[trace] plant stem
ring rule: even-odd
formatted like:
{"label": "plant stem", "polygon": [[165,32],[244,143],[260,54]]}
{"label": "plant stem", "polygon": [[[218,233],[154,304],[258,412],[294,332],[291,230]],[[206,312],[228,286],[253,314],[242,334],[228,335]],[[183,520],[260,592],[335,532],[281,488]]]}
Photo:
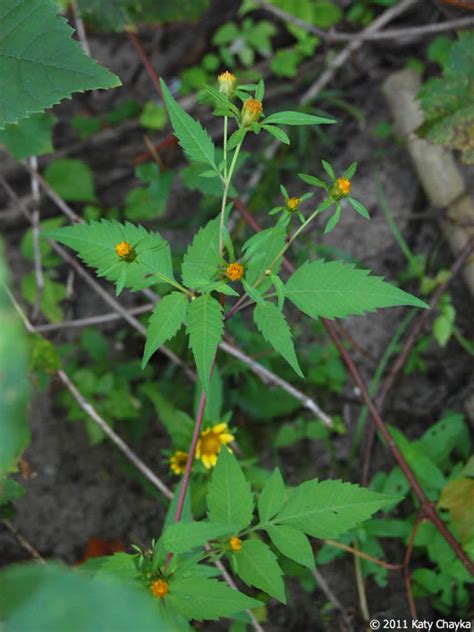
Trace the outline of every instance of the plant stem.
{"label": "plant stem", "polygon": [[[369,613],[365,589],[364,581],[362,573],[361,564],[361,560],[358,555],[354,555],[354,563],[356,578],[357,590],[358,592],[360,608],[362,616],[365,622],[369,621],[370,616]],[[358,544],[359,543],[355,542],[355,548],[358,552],[359,549]]]}
{"label": "plant stem", "polygon": [[242,140],[237,146],[234,153],[229,169],[227,176],[225,178],[224,186],[224,190],[222,200],[220,217],[219,236],[219,253],[222,258],[223,252],[223,236],[225,213],[226,206],[228,194],[230,186],[240,150],[243,142]]}
{"label": "plant stem", "polygon": [[226,115],[224,118],[223,146],[223,150],[224,168],[224,178],[226,181],[227,177],[227,147],[228,125],[228,118]]}

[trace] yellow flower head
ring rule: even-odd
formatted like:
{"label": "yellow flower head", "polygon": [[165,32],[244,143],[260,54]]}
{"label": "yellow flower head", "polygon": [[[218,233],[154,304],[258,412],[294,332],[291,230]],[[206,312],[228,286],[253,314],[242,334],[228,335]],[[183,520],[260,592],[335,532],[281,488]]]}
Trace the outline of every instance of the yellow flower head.
{"label": "yellow flower head", "polygon": [[236,76],[228,71],[226,71],[218,76],[219,92],[227,97],[231,97],[235,89],[237,82]]}
{"label": "yellow flower head", "polygon": [[262,113],[263,108],[261,100],[250,98],[244,102],[242,109],[241,116],[241,121],[244,127],[250,127],[252,123],[257,122],[260,117]]}
{"label": "yellow flower head", "polygon": [[244,274],[244,268],[242,264],[235,262],[228,264],[226,271],[226,275],[229,280],[234,281],[240,280]]}
{"label": "yellow flower head", "polygon": [[351,183],[349,179],[343,178],[339,178],[336,180],[336,184],[340,192],[343,196],[348,196],[351,190]]}
{"label": "yellow flower head", "polygon": [[229,545],[230,549],[234,552],[239,552],[241,549],[242,545],[242,541],[236,536],[232,536],[229,540]]}
{"label": "yellow flower head", "polygon": [[209,469],[215,466],[217,462],[217,458],[223,445],[227,445],[234,440],[234,436],[229,433],[227,423],[222,422],[212,427],[202,431],[196,447],[196,458],[200,459],[205,467]]}
{"label": "yellow flower head", "polygon": [[115,247],[115,251],[119,258],[126,261],[133,261],[136,255],[133,246],[129,243],[125,241],[120,241]]}
{"label": "yellow flower head", "polygon": [[169,591],[169,586],[167,581],[163,579],[157,579],[152,582],[150,586],[151,591],[154,596],[158,598],[163,598]]}
{"label": "yellow flower head", "polygon": [[169,463],[170,461],[170,467],[173,472],[177,475],[182,475],[185,471],[188,455],[188,453],[183,451],[177,450],[170,458]]}
{"label": "yellow flower head", "polygon": [[291,197],[286,201],[287,210],[291,212],[295,212],[299,208],[301,201],[301,199],[297,197]]}

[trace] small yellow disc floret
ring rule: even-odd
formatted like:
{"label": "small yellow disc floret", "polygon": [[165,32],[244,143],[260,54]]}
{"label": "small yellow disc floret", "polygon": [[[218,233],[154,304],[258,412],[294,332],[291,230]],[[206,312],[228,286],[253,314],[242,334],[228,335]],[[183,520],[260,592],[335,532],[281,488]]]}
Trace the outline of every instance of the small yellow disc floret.
{"label": "small yellow disc floret", "polygon": [[234,552],[238,552],[240,551],[242,546],[242,542],[241,539],[236,536],[232,536],[229,540],[229,545],[230,549]]}
{"label": "small yellow disc floret", "polygon": [[349,179],[343,178],[338,178],[336,181],[337,186],[341,193],[345,196],[349,195],[349,194],[351,190],[351,183]]}
{"label": "small yellow disc floret", "polygon": [[170,458],[169,462],[170,464],[170,469],[177,475],[182,475],[185,471],[188,455],[188,453],[180,450],[177,450]]}
{"label": "small yellow disc floret", "polygon": [[150,586],[151,591],[154,596],[158,598],[163,598],[169,591],[169,586],[167,581],[163,579],[157,579],[152,582]]}
{"label": "small yellow disc floret", "polygon": [[293,212],[295,212],[299,208],[301,201],[302,200],[298,197],[292,197],[288,199],[286,204],[287,206],[288,211]]}
{"label": "small yellow disc floret", "polygon": [[244,269],[243,265],[237,262],[233,262],[228,265],[226,269],[226,275],[229,280],[234,281],[240,280],[244,274]]}
{"label": "small yellow disc floret", "polygon": [[118,256],[122,259],[128,261],[132,261],[135,257],[135,252],[133,246],[129,243],[125,241],[120,241],[115,247],[115,251]]}

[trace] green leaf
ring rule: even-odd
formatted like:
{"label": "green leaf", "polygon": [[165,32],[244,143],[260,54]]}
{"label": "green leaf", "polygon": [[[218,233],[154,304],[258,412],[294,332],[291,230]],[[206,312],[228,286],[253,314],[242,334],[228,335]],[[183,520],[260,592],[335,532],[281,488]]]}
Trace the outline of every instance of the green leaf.
{"label": "green leaf", "polygon": [[51,135],[52,129],[56,121],[55,117],[45,114],[34,114],[16,124],[7,124],[4,130],[0,130],[0,144],[4,144],[10,152],[17,160],[21,160],[30,156],[38,156],[52,152],[53,148]]}
{"label": "green leaf", "polygon": [[223,335],[223,317],[222,308],[218,301],[213,298],[209,295],[203,295],[191,301],[188,310],[188,317],[187,332],[189,335],[189,345],[193,353],[199,377],[202,385],[205,391],[209,390],[211,369],[217,349]]}
{"label": "green leaf", "polygon": [[250,608],[261,606],[261,602],[251,598],[229,587],[222,582],[200,576],[179,576],[170,582],[170,591],[166,597],[166,602],[175,610],[188,619],[205,620],[216,620],[222,617],[229,617]]}
{"label": "green leaf", "polygon": [[4,473],[14,469],[18,457],[29,441],[29,432],[27,424],[27,400],[28,396],[27,361],[28,356],[27,347],[23,326],[14,312],[4,286],[6,282],[6,270],[3,264],[3,257],[0,251],[0,384],[0,425],[1,429],[0,454],[0,479]]}
{"label": "green leaf", "polygon": [[321,482],[311,480],[300,484],[293,492],[282,510],[273,518],[272,523],[295,527],[314,537],[321,538],[334,538],[352,529],[368,518],[378,510],[393,503],[396,497],[380,494],[364,488],[337,480],[328,480]]}
{"label": "green leaf", "polygon": [[183,523],[179,523],[171,524],[165,531],[163,537],[163,543],[166,550],[177,554],[187,552],[197,547],[201,547],[210,540],[214,540],[218,537],[233,533],[235,529],[233,525],[226,525],[209,522],[195,522]]}
{"label": "green leaf", "polygon": [[[99,277],[104,277],[110,281],[118,282],[132,290],[139,290],[167,279],[173,279],[173,274],[170,249],[168,243],[157,233],[150,233],[142,227],[133,225],[128,222],[124,224],[103,219],[99,222],[93,221],[88,224],[78,224],[66,227],[47,233],[46,236],[56,240],[68,246],[77,252],[82,260],[88,265],[95,268]],[[128,243],[136,250],[136,258],[132,261],[126,261],[120,258],[115,251],[115,246],[123,241]]]}
{"label": "green leaf", "polygon": [[[67,298],[66,288],[64,284],[53,281],[46,275],[42,278],[44,286],[41,294],[39,306],[42,314],[52,323],[60,323],[64,318],[64,314],[60,303]],[[30,305],[35,305],[37,294],[37,284],[35,272],[33,271],[24,277],[21,282],[21,292]]]}
{"label": "green leaf", "polygon": [[336,205],[336,209],[327,222],[323,233],[327,234],[333,230],[337,225],[340,219],[341,215],[341,209],[342,211],[341,205],[337,203]]}
{"label": "green leaf", "polygon": [[364,218],[368,220],[370,220],[370,216],[368,211],[363,204],[359,201],[351,197],[348,197],[347,200],[358,214],[362,216]]}
{"label": "green leaf", "polygon": [[194,425],[194,420],[185,412],[177,409],[157,391],[157,387],[154,383],[148,382],[143,385],[141,390],[152,402],[157,413],[160,421],[166,428],[176,447],[180,449],[187,450],[192,437]]}
{"label": "green leaf", "polygon": [[275,113],[267,117],[262,121],[262,125],[275,124],[284,124],[293,126],[304,125],[309,125],[332,124],[336,123],[336,120],[318,116],[301,112],[284,111]]}
{"label": "green leaf", "polygon": [[262,590],[281,602],[286,604],[285,588],[282,576],[282,571],[275,556],[269,547],[260,540],[253,539],[251,540],[245,540],[242,544],[241,550],[233,556],[238,576],[249,586],[253,586]]}
{"label": "green leaf", "polygon": [[[247,282],[252,286],[257,280],[269,267],[284,247],[286,242],[286,234],[283,228],[277,227],[263,230],[254,235],[244,244],[243,249],[245,253],[245,259],[249,258],[249,262],[245,267],[245,277]],[[281,261],[274,265],[272,272],[277,273],[281,264]],[[263,289],[260,285],[259,290]]]}
{"label": "green leaf", "polygon": [[13,124],[33,113],[39,113],[68,97],[74,92],[102,88],[112,88],[121,85],[120,79],[84,54],[78,42],[71,38],[73,31],[62,17],[56,16],[57,8],[53,0],[3,0],[0,9],[0,57],[1,79],[0,104],[0,128],[4,128],[5,124]]}
{"label": "green leaf", "polygon": [[167,87],[164,81],[160,79],[163,96],[170,118],[175,134],[184,150],[191,160],[208,164],[213,168],[217,170],[215,163],[215,149],[211,138],[201,125],[188,114],[184,110],[173,97]]}
{"label": "green leaf", "polygon": [[264,337],[272,346],[290,365],[293,369],[300,377],[304,377],[297,359],[293,343],[291,331],[283,313],[272,303],[267,301],[256,305],[253,314],[254,321],[257,327]]}
{"label": "green leaf", "polygon": [[184,257],[182,267],[182,277],[184,285],[190,288],[200,289],[211,281],[215,279],[221,262],[221,258],[219,254],[219,226],[220,218],[216,217],[199,230],[195,236]]}
{"label": "green leaf", "polygon": [[138,555],[120,552],[112,555],[108,555],[97,558],[90,558],[93,562],[95,571],[94,576],[97,578],[101,578],[105,579],[111,576],[124,581],[133,582],[140,578],[141,572],[138,566]]}
{"label": "green leaf", "polygon": [[342,318],[352,315],[359,315],[384,307],[390,307],[400,305],[407,305],[425,308],[429,307],[423,301],[383,281],[382,277],[369,276],[369,271],[356,269],[353,264],[347,264],[341,261],[326,262],[322,261],[307,262],[295,271],[286,284],[285,291],[287,298],[291,301],[302,311],[312,318],[323,317],[331,319],[337,317]]}
{"label": "green leaf", "polygon": [[64,200],[74,202],[92,202],[96,201],[95,190],[92,171],[82,160],[64,158],[56,160],[50,163],[45,172],[45,178],[48,183]]}
{"label": "green leaf", "polygon": [[266,523],[281,509],[287,500],[287,492],[279,469],[276,467],[271,476],[267,480],[258,500],[258,508],[260,520],[261,523]]}
{"label": "green leaf", "polygon": [[274,125],[262,124],[262,128],[264,129],[276,138],[282,142],[288,145],[290,144],[290,140],[287,134],[282,130]]}
{"label": "green leaf", "polygon": [[246,479],[234,455],[225,448],[220,451],[217,463],[212,475],[208,488],[207,500],[209,518],[211,522],[234,526],[238,529],[244,529],[251,523],[253,512],[253,497],[249,483]]}
{"label": "green leaf", "polygon": [[312,10],[313,12],[313,23],[322,28],[328,28],[338,23],[342,16],[342,12],[339,6],[334,2],[327,0],[316,0],[313,4]]}
{"label": "green leaf", "polygon": [[181,327],[186,317],[188,305],[188,300],[187,296],[180,292],[173,292],[160,300],[156,305],[148,323],[147,337],[142,362],[142,369],[146,366],[150,358],[159,348],[162,344],[174,336]]}
{"label": "green leaf", "polygon": [[306,183],[310,185],[315,186],[322,188],[326,190],[328,189],[328,186],[326,182],[316,177],[309,174],[307,174],[299,173],[298,175],[301,180]]}
{"label": "green leaf", "polygon": [[143,590],[109,579],[105,580],[90,578],[76,569],[70,569],[49,562],[46,566],[35,564],[22,564],[9,567],[0,574],[2,589],[0,596],[0,617],[5,624],[7,630],[74,630],[84,632],[95,632],[99,630],[164,630],[162,618],[153,601]]}
{"label": "green leaf", "polygon": [[160,130],[164,128],[167,122],[167,115],[165,107],[157,104],[153,101],[147,101],[145,105],[142,113],[139,119],[140,126],[153,130]]}
{"label": "green leaf", "polygon": [[322,165],[324,169],[331,179],[335,181],[336,177],[334,170],[330,164],[330,163],[324,160],[322,160]]}
{"label": "green leaf", "polygon": [[300,530],[286,526],[268,526],[265,530],[276,548],[284,555],[311,570],[315,568],[314,557],[313,551],[310,543],[306,535]]}

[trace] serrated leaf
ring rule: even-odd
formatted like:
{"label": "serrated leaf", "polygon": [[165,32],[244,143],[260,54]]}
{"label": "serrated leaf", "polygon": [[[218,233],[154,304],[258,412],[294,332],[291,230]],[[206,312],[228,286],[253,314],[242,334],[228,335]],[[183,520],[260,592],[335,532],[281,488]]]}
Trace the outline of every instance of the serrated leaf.
{"label": "serrated leaf", "polygon": [[314,557],[313,551],[310,543],[306,535],[302,531],[292,527],[278,525],[280,526],[267,526],[265,530],[276,548],[284,555],[311,570],[315,568]]}
{"label": "serrated leaf", "polygon": [[229,617],[250,608],[261,606],[261,602],[251,598],[229,587],[222,582],[200,576],[178,576],[175,580],[170,582],[170,589],[165,601],[175,610],[188,619],[205,620],[216,620],[222,617]]}
{"label": "serrated leaf", "polygon": [[149,320],[147,331],[147,337],[141,366],[144,368],[155,351],[157,351],[162,344],[174,336],[181,327],[186,317],[188,305],[188,298],[182,292],[173,292],[163,298],[157,303]]}
{"label": "serrated leaf", "polygon": [[163,544],[166,550],[177,554],[189,551],[221,536],[233,533],[235,530],[233,525],[225,525],[209,522],[196,522],[182,523],[180,522],[169,525],[163,535]]}
{"label": "serrated leaf", "polygon": [[[279,227],[272,228],[263,230],[254,235],[244,244],[243,248],[246,258],[249,258],[249,262],[245,268],[245,277],[247,282],[251,285],[267,270],[277,256],[282,250],[285,244],[286,236],[285,230]],[[272,272],[277,273],[282,262],[278,262],[273,268]]]}
{"label": "serrated leaf", "polygon": [[254,502],[249,483],[245,477],[234,455],[224,448],[220,451],[217,463],[212,475],[208,488],[207,500],[209,518],[211,522],[227,525],[233,525],[240,529],[247,527],[252,519]]}
{"label": "serrated leaf", "polygon": [[120,79],[84,54],[78,42],[71,38],[73,31],[64,18],[58,16],[56,4],[51,0],[3,0],[0,9],[0,65],[1,69],[0,112],[0,128],[4,128],[5,124],[13,124],[33,113],[39,113],[71,96],[73,92],[103,88],[112,88],[121,85]]}
{"label": "serrated leaf", "polygon": [[264,337],[272,346],[290,365],[293,369],[300,377],[304,377],[297,359],[293,343],[291,331],[283,314],[274,303],[266,302],[257,304],[254,310],[253,315],[254,321],[257,327]]}
{"label": "serrated leaf", "polygon": [[279,469],[276,467],[271,476],[267,480],[258,500],[258,508],[260,520],[261,523],[266,523],[281,509],[287,500],[287,492]]}
{"label": "serrated leaf", "polygon": [[185,254],[182,265],[182,277],[184,285],[190,288],[197,289],[201,289],[207,284],[215,279],[221,262],[221,258],[219,252],[219,228],[220,218],[216,217],[199,230]]}
{"label": "serrated leaf", "polygon": [[223,335],[223,319],[222,306],[213,298],[209,295],[203,295],[191,301],[188,310],[188,315],[187,332],[189,335],[189,345],[193,353],[199,377],[202,385],[205,391],[209,389],[211,369],[217,349]]}
{"label": "serrated leaf", "polygon": [[396,497],[380,494],[353,484],[347,483],[337,480],[328,480],[320,482],[313,480],[302,483],[296,488],[283,508],[272,520],[272,524],[281,524],[295,527],[314,537],[321,538],[334,538],[354,528],[377,511],[393,503]]}
{"label": "serrated leaf", "polygon": [[0,144],[4,144],[10,152],[17,160],[21,160],[30,156],[37,156],[52,152],[53,150],[51,134],[56,118],[47,114],[34,114],[16,124],[7,124],[4,130],[0,130]]}
{"label": "serrated leaf", "polygon": [[353,265],[338,261],[331,262],[317,261],[311,263],[307,262],[300,267],[289,279],[285,287],[285,294],[298,308],[312,318],[323,317],[331,319],[336,317],[344,318],[350,315],[359,315],[384,307],[403,305],[426,308],[429,306],[419,299],[383,281],[382,277],[369,276],[370,271],[357,269]]}
{"label": "serrated leaf", "polygon": [[163,96],[170,118],[175,134],[184,150],[191,160],[198,162],[209,164],[212,168],[217,170],[215,163],[215,150],[214,145],[210,136],[202,127],[199,122],[195,121],[179,104],[172,96],[164,81],[160,79]]}
{"label": "serrated leaf", "polygon": [[262,125],[273,124],[284,124],[293,126],[296,125],[309,125],[332,124],[336,123],[336,120],[310,114],[299,112],[286,111],[275,113],[267,117],[262,121]]}
{"label": "serrated leaf", "polygon": [[262,124],[262,128],[269,132],[273,136],[285,144],[290,145],[290,140],[287,134],[282,130],[274,125]]}
{"label": "serrated leaf", "polygon": [[234,555],[235,565],[237,574],[247,585],[257,587],[283,603],[286,603],[285,589],[282,575],[282,571],[275,556],[269,547],[260,540],[253,539],[244,541],[240,551]]}
{"label": "serrated leaf", "polygon": [[[166,278],[173,279],[171,256],[169,245],[158,233],[151,233],[140,226],[136,226],[127,222],[123,224],[103,219],[99,222],[93,221],[88,224],[77,224],[46,233],[47,237],[54,239],[68,246],[77,252],[82,260],[88,265],[95,268],[97,275],[114,282],[120,281],[128,288],[135,291],[162,281]],[[115,246],[123,241],[127,242],[135,249],[137,257],[134,261],[125,261],[119,258],[115,251]]]}

